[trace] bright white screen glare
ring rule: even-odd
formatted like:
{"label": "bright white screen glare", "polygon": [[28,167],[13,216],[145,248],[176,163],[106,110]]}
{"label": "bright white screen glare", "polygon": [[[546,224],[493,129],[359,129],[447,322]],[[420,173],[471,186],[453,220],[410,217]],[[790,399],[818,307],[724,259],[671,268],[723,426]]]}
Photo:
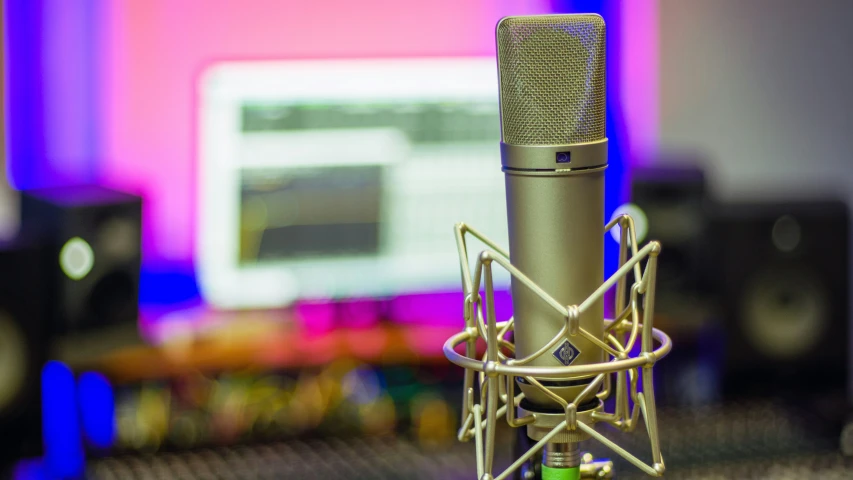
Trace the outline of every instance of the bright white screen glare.
{"label": "bright white screen glare", "polygon": [[94,253],[92,247],[83,239],[79,237],[73,237],[64,244],[60,252],[59,259],[60,266],[63,272],[72,280],[81,280],[90,273],[94,265]]}
{"label": "bright white screen glare", "polygon": [[[642,209],[636,205],[631,203],[627,203],[618,207],[613,213],[611,217],[611,221],[620,216],[627,214],[633,219],[635,229],[635,233],[638,244],[643,242],[648,232],[648,221],[646,216]],[[610,231],[614,240],[619,244],[621,235],[621,229],[619,225],[615,225]]]}

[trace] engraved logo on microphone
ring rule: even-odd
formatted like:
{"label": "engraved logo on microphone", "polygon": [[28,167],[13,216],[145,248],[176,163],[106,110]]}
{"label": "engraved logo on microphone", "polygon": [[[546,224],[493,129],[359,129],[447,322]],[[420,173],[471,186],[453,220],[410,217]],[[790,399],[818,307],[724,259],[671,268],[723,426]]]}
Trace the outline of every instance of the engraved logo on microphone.
{"label": "engraved logo on microphone", "polygon": [[560,346],[560,347],[553,352],[553,356],[565,366],[568,366],[575,361],[580,354],[580,350],[572,344],[567,340]]}

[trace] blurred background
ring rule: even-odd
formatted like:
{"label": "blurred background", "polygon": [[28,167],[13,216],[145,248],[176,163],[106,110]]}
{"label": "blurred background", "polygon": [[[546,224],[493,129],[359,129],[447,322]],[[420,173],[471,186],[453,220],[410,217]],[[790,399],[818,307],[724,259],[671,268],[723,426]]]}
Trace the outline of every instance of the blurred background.
{"label": "blurred background", "polygon": [[[507,233],[499,141],[494,26],[505,15],[596,12],[607,21],[607,131],[609,146],[605,214],[632,213],[646,238],[663,242],[655,324],[674,337],[673,353],[658,365],[661,433],[669,478],[848,478],[853,470],[850,308],[849,203],[853,197],[853,55],[853,3],[843,0],[619,0],[323,1],[245,0],[6,0],[3,4],[3,107],[0,162],[0,465],[10,478],[473,478],[474,446],[457,443],[462,372],[444,359],[443,342],[462,327],[462,296],[452,224],[464,220],[505,246]],[[499,277],[498,316],[509,317],[508,276]],[[506,431],[497,463],[510,463],[516,433]],[[605,272],[615,271],[618,244],[607,237]],[[644,432],[619,438],[643,454]],[[617,462],[618,478],[642,478],[630,465]]]}

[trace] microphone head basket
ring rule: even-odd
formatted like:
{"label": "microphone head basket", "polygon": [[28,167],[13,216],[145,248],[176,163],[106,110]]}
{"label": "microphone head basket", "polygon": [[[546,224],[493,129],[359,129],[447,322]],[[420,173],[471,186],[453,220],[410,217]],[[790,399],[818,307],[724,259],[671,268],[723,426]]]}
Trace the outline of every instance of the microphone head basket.
{"label": "microphone head basket", "polygon": [[[477,474],[479,480],[505,479],[549,443],[568,443],[594,438],[649,475],[661,476],[665,469],[659,443],[652,372],[654,364],[670,352],[672,345],[668,335],[653,327],[655,282],[660,244],[654,241],[638,249],[633,222],[629,216],[621,215],[605,226],[605,232],[620,226],[619,268],[601,286],[579,305],[562,305],[511,263],[507,252],[473,228],[461,223],[455,226],[465,300],[465,329],[448,339],[443,348],[448,360],[465,369],[461,426],[457,436],[460,441],[476,440]],[[512,277],[535,293],[541,300],[561,314],[565,321],[558,333],[537,351],[523,358],[514,358],[514,345],[508,338],[514,326],[513,318],[498,323],[495,317],[494,291],[492,270],[494,263],[507,270]],[[505,416],[507,424],[516,429],[526,425],[528,436],[538,442],[500,474],[493,476],[495,431],[500,416]],[[600,363],[563,366],[535,366],[528,363],[553,350],[559,343],[580,335],[603,350],[606,360]],[[594,423],[603,422],[627,432],[635,430],[641,414],[651,443],[652,463],[644,462],[595,430]],[[605,325],[603,339],[592,335],[579,325],[579,316],[615,286],[615,319],[602,319]],[[524,404],[525,393],[516,393],[515,381],[522,381],[553,402],[553,409],[542,411]],[[572,397],[561,394],[548,379],[586,378],[589,382],[580,393]],[[477,256],[473,275],[469,268],[466,234],[481,240],[488,248]],[[604,412],[602,400],[615,395],[614,412]],[[479,357],[477,352],[477,339],[486,341],[486,353]],[[456,352],[459,345],[464,345],[464,353]],[[633,283],[628,286],[629,276],[633,272]],[[637,388],[642,380],[642,392]]]}

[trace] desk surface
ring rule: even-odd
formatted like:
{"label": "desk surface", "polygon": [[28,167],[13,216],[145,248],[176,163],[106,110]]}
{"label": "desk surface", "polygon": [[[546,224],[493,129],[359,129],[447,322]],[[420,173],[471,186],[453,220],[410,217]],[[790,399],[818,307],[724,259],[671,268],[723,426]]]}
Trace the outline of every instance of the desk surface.
{"label": "desk surface", "polygon": [[377,364],[395,363],[400,364],[445,362],[441,347],[447,339],[462,328],[461,318],[458,326],[420,324],[401,324],[385,321],[355,326],[347,325],[303,326],[290,310],[218,311],[202,305],[186,309],[143,312],[139,328],[132,326],[97,333],[64,338],[58,343],[56,356],[77,370],[92,369],[103,373],[117,383],[166,378],[191,372],[213,372],[243,368],[282,369],[324,365],[335,359],[347,358]]}

